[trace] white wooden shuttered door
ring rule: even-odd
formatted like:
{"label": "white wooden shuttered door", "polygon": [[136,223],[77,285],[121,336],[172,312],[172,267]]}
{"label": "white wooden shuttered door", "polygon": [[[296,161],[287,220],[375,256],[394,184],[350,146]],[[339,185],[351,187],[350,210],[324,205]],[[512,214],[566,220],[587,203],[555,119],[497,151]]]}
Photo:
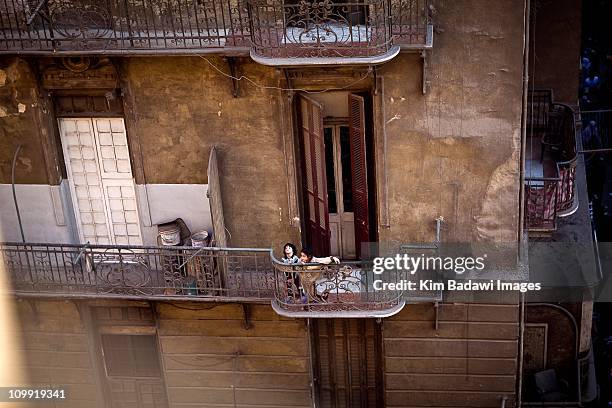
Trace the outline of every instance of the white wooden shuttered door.
{"label": "white wooden shuttered door", "polygon": [[71,188],[81,242],[89,242],[94,244],[143,245],[130,162],[126,135],[123,118],[90,118],[74,119],[64,118],[59,120],[60,131],[66,166]]}

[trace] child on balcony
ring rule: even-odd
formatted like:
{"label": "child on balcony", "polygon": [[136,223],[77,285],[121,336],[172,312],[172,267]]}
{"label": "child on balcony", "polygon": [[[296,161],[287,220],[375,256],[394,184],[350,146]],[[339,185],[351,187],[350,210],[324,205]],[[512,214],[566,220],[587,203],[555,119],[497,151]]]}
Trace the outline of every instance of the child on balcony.
{"label": "child on balcony", "polygon": [[[300,283],[299,274],[296,272],[284,272],[286,280],[287,297],[286,301],[289,303],[294,303],[301,300],[303,296],[303,292]],[[297,255],[297,249],[293,243],[286,243],[283,248],[283,255],[280,261],[285,264],[299,264],[299,259]]]}
{"label": "child on balcony", "polygon": [[309,263],[330,264],[332,263],[339,264],[340,262],[339,258],[333,256],[325,257],[317,258],[319,257],[314,257],[311,250],[307,248],[303,248],[300,253],[300,257],[299,259],[300,263]]}
{"label": "child on balcony", "polygon": [[286,264],[295,264],[299,263],[299,259],[297,255],[297,249],[295,245],[291,243],[286,243],[284,246],[283,252],[283,256],[281,259],[282,262]]}
{"label": "child on balcony", "polygon": [[[306,271],[301,273],[302,287],[309,301],[316,300],[324,300],[316,293],[316,281],[321,278],[321,273],[320,268],[314,265],[304,267]],[[313,256],[311,250],[307,248],[303,248],[300,253],[300,257],[299,259],[300,263],[339,264],[340,262],[339,258],[333,256],[318,258]]]}

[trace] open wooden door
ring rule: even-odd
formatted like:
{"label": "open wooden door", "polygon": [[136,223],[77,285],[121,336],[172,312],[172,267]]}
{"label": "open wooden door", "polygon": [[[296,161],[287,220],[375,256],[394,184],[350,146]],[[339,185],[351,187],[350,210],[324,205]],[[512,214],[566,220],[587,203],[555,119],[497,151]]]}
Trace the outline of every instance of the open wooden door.
{"label": "open wooden door", "polygon": [[325,151],[323,131],[323,119],[322,106],[317,102],[300,94],[299,99],[300,133],[303,170],[302,178],[304,201],[306,237],[306,241],[316,256],[328,256],[330,249],[330,235],[325,166]]}
{"label": "open wooden door", "polygon": [[370,223],[369,218],[368,195],[367,166],[366,160],[365,119],[365,105],[364,98],[353,94],[349,94],[349,123],[350,139],[351,161],[353,206],[355,231],[355,247],[358,258],[365,255],[362,252],[362,243],[370,242]]}

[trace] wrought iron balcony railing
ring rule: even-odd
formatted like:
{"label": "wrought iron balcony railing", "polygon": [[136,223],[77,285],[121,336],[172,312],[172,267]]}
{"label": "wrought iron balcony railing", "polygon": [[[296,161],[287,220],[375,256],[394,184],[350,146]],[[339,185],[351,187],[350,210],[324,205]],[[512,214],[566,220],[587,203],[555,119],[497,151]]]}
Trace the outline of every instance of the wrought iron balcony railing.
{"label": "wrought iron balcony railing", "polygon": [[264,249],[121,246],[89,245],[0,243],[0,259],[12,282],[14,292],[23,295],[73,297],[166,298],[182,298],[205,299],[209,298],[240,299],[271,299],[275,290],[275,276],[270,257],[270,250]]}
{"label": "wrought iron balcony railing", "polygon": [[376,57],[399,51],[399,44],[427,44],[427,20],[428,6],[426,1],[350,0],[247,0],[252,24],[252,56],[270,58],[299,58]]}
{"label": "wrought iron balcony railing", "polygon": [[528,231],[551,232],[557,229],[557,218],[571,215],[576,211],[578,204],[576,193],[575,183],[577,160],[577,142],[576,138],[577,130],[574,110],[570,106],[552,102],[547,96],[553,94],[540,91],[535,91],[534,95],[537,101],[529,105],[528,114],[531,119],[528,123],[532,145],[537,138],[540,151],[539,160],[544,173],[546,171],[545,154],[549,150],[554,161],[552,177],[525,177],[525,224]]}
{"label": "wrought iron balcony railing", "polygon": [[[381,285],[382,281],[380,276],[373,273],[371,265],[365,262],[355,262],[325,265],[315,264],[284,264],[275,259],[273,261],[277,276],[277,281],[281,282],[276,292],[272,304],[278,314],[293,317],[386,317],[395,314],[401,310],[405,304],[402,291],[386,289]],[[396,283],[401,281],[400,274],[386,274],[384,283]]]}
{"label": "wrought iron balcony railing", "polygon": [[[74,298],[118,298],[125,299],[271,302],[278,314],[296,317],[334,316],[343,317],[383,317],[397,313],[406,304],[402,291],[377,286],[374,281],[383,279],[387,283],[401,282],[404,275],[389,273],[382,278],[372,272],[371,265],[361,262],[327,265],[313,264],[287,265],[276,260],[270,249],[169,247],[12,243],[0,243],[0,270],[4,270],[10,278],[12,291],[19,296]],[[419,301],[419,293],[412,293],[409,301]],[[424,292],[421,301],[431,301]]]}
{"label": "wrought iron balcony railing", "polygon": [[194,53],[208,51],[246,51],[250,48],[254,59],[277,58],[358,58],[383,59],[396,54],[400,47],[423,48],[431,46],[432,29],[429,23],[429,0],[166,0],[162,1],[142,0],[5,0],[0,3],[0,53],[71,54],[94,53],[120,54],[129,53]]}
{"label": "wrought iron balcony railing", "polygon": [[248,47],[250,35],[247,11],[241,0],[103,0],[4,0],[0,5],[0,51],[38,52],[42,51],[65,52],[96,52],[147,51],[180,50],[184,51],[228,47]]}

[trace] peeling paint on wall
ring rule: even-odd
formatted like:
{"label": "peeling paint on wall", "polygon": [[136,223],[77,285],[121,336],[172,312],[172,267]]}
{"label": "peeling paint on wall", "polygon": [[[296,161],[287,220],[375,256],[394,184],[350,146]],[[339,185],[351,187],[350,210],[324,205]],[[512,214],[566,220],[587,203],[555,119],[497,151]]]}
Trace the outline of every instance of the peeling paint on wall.
{"label": "peeling paint on wall", "polygon": [[509,184],[506,180],[518,177],[518,158],[514,153],[510,158],[496,169],[492,175],[487,186],[482,205],[480,214],[474,216],[478,241],[514,242],[517,238],[516,223],[508,223],[505,214],[517,214],[517,203],[519,192],[518,185]]}

